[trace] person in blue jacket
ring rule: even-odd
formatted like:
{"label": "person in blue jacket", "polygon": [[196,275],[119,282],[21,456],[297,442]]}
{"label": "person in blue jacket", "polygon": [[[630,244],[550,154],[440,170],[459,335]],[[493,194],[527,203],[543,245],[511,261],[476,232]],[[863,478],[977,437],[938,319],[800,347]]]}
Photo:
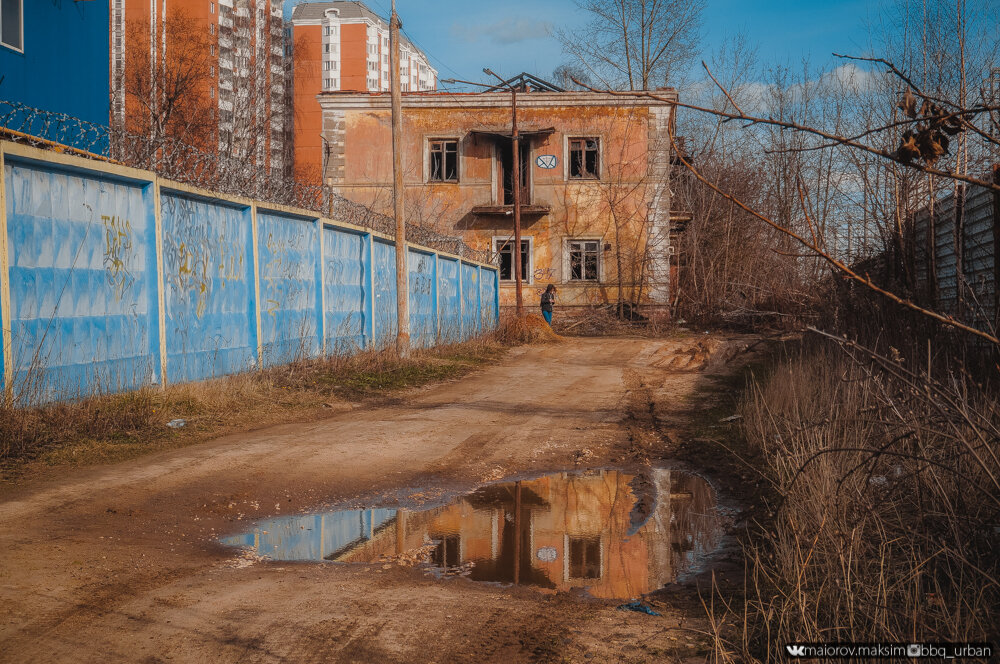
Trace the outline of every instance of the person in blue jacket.
{"label": "person in blue jacket", "polygon": [[549,284],[544,292],[541,296],[541,306],[542,314],[548,324],[551,326],[553,314],[553,307],[555,299],[556,288],[554,284]]}

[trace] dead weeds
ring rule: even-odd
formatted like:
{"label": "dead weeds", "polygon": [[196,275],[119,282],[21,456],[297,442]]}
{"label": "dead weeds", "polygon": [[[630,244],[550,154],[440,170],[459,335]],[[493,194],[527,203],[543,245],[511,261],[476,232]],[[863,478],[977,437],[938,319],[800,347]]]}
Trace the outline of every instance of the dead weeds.
{"label": "dead weeds", "polygon": [[[383,397],[406,389],[457,378],[502,357],[508,345],[492,335],[460,344],[416,351],[402,360],[391,350],[364,352],[351,356],[337,356],[321,360],[307,360],[265,370],[160,389],[149,387],[126,393],[98,396],[33,408],[16,408],[0,403],[0,481],[7,482],[22,476],[32,467],[119,462],[158,450],[184,446],[230,433],[255,429],[292,419],[318,418],[352,409],[360,401]],[[172,428],[168,423],[182,420],[184,425]]]}

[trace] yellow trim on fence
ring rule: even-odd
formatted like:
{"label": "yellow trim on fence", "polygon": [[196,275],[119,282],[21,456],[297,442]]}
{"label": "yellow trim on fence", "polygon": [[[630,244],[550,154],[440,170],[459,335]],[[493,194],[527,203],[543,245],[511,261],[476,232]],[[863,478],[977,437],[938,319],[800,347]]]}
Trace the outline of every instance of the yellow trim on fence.
{"label": "yellow trim on fence", "polygon": [[3,150],[0,150],[0,274],[3,278],[0,282],[0,318],[2,318],[2,337],[4,374],[3,378],[5,399],[9,402],[13,399],[13,380],[14,374],[12,340],[9,251],[7,220],[6,176]]}
{"label": "yellow trim on fence", "polygon": [[319,278],[317,286],[320,292],[320,323],[318,332],[320,336],[320,347],[322,355],[325,359],[327,353],[326,344],[327,340],[326,333],[326,301],[324,272],[325,270],[325,226],[321,220],[317,220],[315,224],[319,238]]}
{"label": "yellow trim on fence", "polygon": [[254,284],[255,317],[257,344],[258,369],[263,369],[263,350],[261,308],[260,273],[259,256],[258,224],[257,219],[257,207],[255,203],[251,203],[250,208],[251,218],[252,240],[253,264],[254,269],[253,280]]}

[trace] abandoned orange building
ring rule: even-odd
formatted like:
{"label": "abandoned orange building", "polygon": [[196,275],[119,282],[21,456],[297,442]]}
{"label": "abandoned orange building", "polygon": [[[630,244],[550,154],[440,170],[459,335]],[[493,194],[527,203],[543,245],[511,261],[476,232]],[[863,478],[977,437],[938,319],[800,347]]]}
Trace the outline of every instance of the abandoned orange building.
{"label": "abandoned orange building", "polygon": [[[558,285],[558,305],[563,309],[622,303],[636,306],[653,315],[666,314],[671,290],[670,148],[675,90],[658,91],[656,97],[626,97],[594,92],[535,90],[527,88],[517,99],[521,154],[522,269],[526,306],[534,307],[547,284]],[[474,249],[488,251],[501,269],[501,305],[514,305],[511,94],[504,90],[479,93],[403,93],[403,149],[405,215],[409,222],[462,238]],[[318,94],[323,116],[324,147],[321,167],[325,182],[345,198],[391,213],[392,162],[389,94],[339,92]]]}

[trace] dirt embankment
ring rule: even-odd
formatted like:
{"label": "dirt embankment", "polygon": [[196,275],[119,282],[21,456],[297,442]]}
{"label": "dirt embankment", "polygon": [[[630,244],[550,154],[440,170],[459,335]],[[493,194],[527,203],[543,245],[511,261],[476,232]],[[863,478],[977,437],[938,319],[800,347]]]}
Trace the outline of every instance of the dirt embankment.
{"label": "dirt embankment", "polygon": [[219,661],[331,662],[658,661],[695,658],[707,649],[699,632],[697,595],[689,589],[662,590],[652,600],[662,617],[615,610],[616,602],[592,600],[577,593],[542,594],[529,588],[479,584],[463,579],[436,581],[416,569],[375,565],[327,565],[250,561],[214,543],[219,535],[244,531],[255,519],[314,511],[325,505],[390,500],[428,489],[461,490],[520,473],[646,463],[670,456],[673,443],[697,410],[711,406],[713,380],[745,360],[750,338],[703,336],[672,339],[570,339],[564,343],[515,349],[498,365],[459,380],[414,391],[398,405],[335,414],[321,421],[283,425],[109,466],[70,470],[62,476],[7,489],[0,505],[0,661]]}

